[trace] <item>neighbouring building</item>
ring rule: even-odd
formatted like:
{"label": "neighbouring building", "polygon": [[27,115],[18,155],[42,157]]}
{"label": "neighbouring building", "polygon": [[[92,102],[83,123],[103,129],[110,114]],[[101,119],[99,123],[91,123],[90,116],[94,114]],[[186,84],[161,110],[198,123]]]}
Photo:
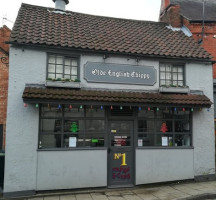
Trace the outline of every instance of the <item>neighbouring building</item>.
{"label": "neighbouring building", "polygon": [[[204,47],[206,51],[207,51],[213,56],[212,60],[216,60],[216,0],[162,0],[161,4],[160,17],[160,21],[166,22],[175,28],[188,28],[192,34],[197,43],[198,43]],[[216,64],[213,64],[214,91],[214,103],[216,103]],[[214,114],[216,117],[216,108]]]}
{"label": "neighbouring building", "polygon": [[214,119],[212,65],[212,58],[209,53],[196,43],[186,30],[174,30],[164,22],[152,22],[97,16],[66,11],[64,6],[70,1],[66,0],[57,0],[55,9],[25,4],[21,5],[10,39],[10,65],[7,122],[4,193],[5,197],[27,194],[31,195],[38,191],[98,187],[131,187],[135,185],[200,178],[210,178],[215,176],[214,141]]}
{"label": "neighbouring building", "polygon": [[11,31],[8,27],[4,25],[4,26],[0,28],[0,186],[1,188],[3,184],[4,170],[4,159],[5,141],[6,123],[7,103],[8,83],[8,65],[9,57],[8,59],[9,53],[9,45],[4,42],[9,41]]}

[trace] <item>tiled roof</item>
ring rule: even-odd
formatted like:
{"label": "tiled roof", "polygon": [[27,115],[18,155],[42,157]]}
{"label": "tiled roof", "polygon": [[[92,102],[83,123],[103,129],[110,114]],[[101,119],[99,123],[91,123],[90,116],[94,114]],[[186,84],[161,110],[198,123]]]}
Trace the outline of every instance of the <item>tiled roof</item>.
{"label": "tiled roof", "polygon": [[67,11],[63,14],[57,13],[54,9],[37,6],[22,4],[12,32],[10,42],[13,43],[35,45],[43,45],[51,47],[66,47],[72,49],[81,49],[114,53],[129,54],[142,56],[171,57],[176,58],[203,59],[210,59],[211,57],[203,48],[194,41],[192,37],[188,37],[181,31],[174,31],[167,28],[168,24],[161,22],[153,22],[133,20],[96,16]]}
{"label": "tiled roof", "polygon": [[[181,13],[183,16],[192,21],[194,20],[197,21],[202,21],[203,19],[203,0],[171,0],[170,3],[172,4],[176,4],[180,5]],[[216,1],[214,0],[205,0],[205,13],[204,17],[205,21],[216,21]]]}
{"label": "tiled roof", "polygon": [[134,92],[112,91],[90,90],[86,90],[60,89],[53,88],[31,87],[26,87],[23,93],[23,98],[25,102],[29,101],[34,100],[35,102],[43,100],[68,101],[78,102],[83,101],[98,102],[103,103],[101,102],[112,103],[122,103],[145,104],[153,104],[174,105],[178,105],[199,106],[208,107],[212,104],[210,100],[204,95],[188,94],[166,94],[156,93]]}

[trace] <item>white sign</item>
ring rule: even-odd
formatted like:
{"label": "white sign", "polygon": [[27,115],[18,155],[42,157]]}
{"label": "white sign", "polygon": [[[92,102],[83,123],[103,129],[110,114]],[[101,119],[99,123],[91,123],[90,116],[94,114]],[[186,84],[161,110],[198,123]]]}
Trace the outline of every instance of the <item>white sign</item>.
{"label": "white sign", "polygon": [[162,137],[162,146],[168,146],[168,137]]}
{"label": "white sign", "polygon": [[138,147],[142,147],[143,145],[143,139],[138,139]]}
{"label": "white sign", "polygon": [[69,147],[76,147],[77,139],[76,137],[69,137]]}

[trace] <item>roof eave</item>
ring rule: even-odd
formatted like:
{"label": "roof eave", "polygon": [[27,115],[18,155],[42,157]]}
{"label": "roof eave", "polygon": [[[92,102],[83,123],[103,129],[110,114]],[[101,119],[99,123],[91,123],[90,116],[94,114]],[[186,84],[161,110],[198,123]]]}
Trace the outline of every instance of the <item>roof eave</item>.
{"label": "roof eave", "polygon": [[211,58],[201,58],[185,57],[167,56],[162,55],[148,54],[129,53],[124,52],[110,51],[99,50],[91,49],[85,48],[87,49],[81,48],[76,48],[57,46],[50,46],[38,44],[31,44],[12,42],[11,41],[7,43],[10,44],[22,47],[22,48],[25,47],[36,49],[37,48],[47,49],[54,50],[58,49],[59,50],[67,50],[80,52],[93,53],[105,54],[114,55],[112,54],[119,55],[123,55],[136,57],[141,58],[147,58],[164,59],[181,60],[186,61],[190,61],[206,63],[212,63],[212,64],[216,63],[216,60],[211,60]]}

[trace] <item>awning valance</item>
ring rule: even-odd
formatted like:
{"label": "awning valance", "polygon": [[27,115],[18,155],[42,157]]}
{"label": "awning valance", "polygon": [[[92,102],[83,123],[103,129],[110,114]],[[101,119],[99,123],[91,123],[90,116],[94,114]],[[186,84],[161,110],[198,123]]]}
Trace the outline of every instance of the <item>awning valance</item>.
{"label": "awning valance", "polygon": [[178,105],[176,106],[210,107],[212,103],[209,98],[204,95],[192,94],[172,94],[140,92],[125,91],[95,90],[80,90],[60,88],[33,87],[25,87],[23,94],[23,98],[24,102],[29,103],[55,102],[58,103],[79,103],[84,102],[106,104],[106,103],[111,105],[120,104],[142,105],[146,104],[150,105],[173,106]]}

